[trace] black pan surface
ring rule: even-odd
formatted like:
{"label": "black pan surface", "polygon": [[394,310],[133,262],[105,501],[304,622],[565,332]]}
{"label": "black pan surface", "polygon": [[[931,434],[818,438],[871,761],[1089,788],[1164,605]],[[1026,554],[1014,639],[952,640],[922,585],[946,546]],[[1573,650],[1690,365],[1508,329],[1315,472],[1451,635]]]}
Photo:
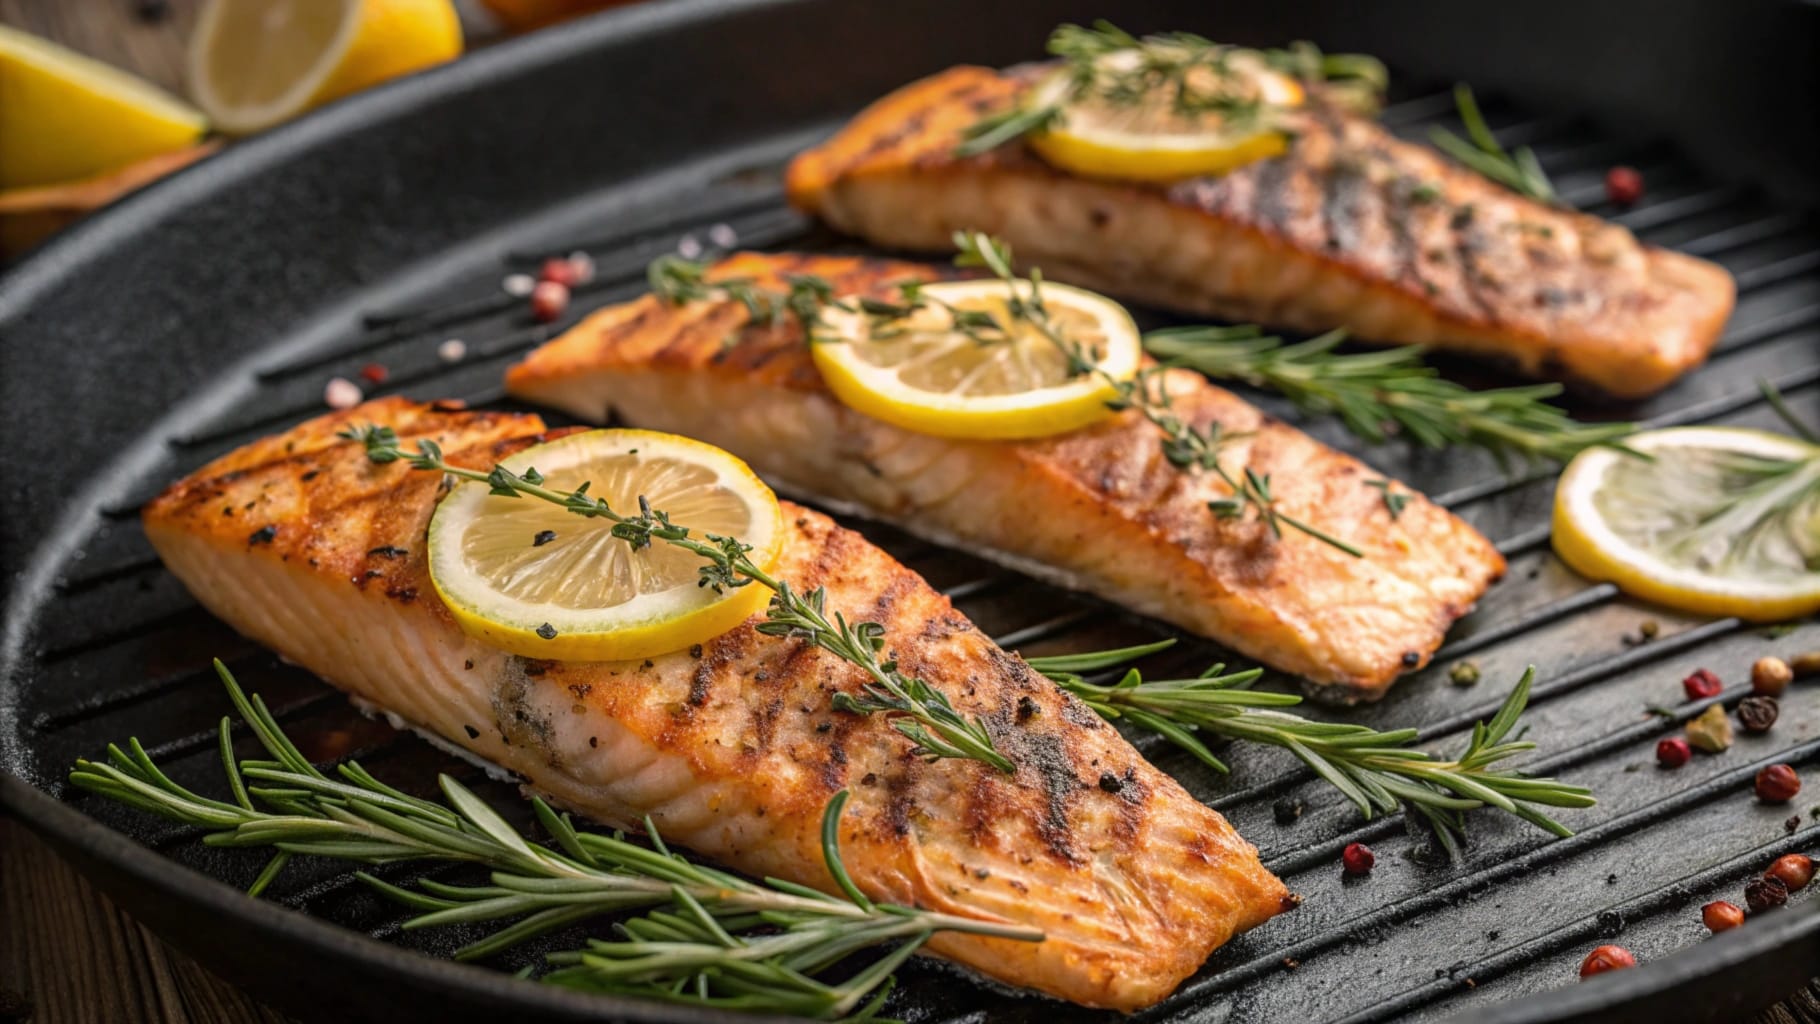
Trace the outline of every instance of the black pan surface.
{"label": "black pan surface", "polygon": [[[327,759],[354,753],[387,780],[422,791],[438,770],[467,771],[421,743],[356,716],[335,693],[249,644],[203,613],[153,559],[134,518],[142,500],[211,456],[320,411],[324,381],[378,361],[392,372],[380,392],[499,405],[502,368],[548,334],[499,288],[502,276],[551,253],[588,250],[601,269],[566,319],[637,293],[649,257],[732,232],[745,247],[851,248],[783,207],[776,174],[785,159],[876,94],[955,61],[1006,63],[1035,57],[1051,24],[1110,14],[1135,31],[1177,27],[1250,44],[1302,38],[1385,56],[1399,80],[1386,121],[1415,138],[1451,116],[1450,81],[1471,78],[1504,142],[1533,144],[1566,196],[1656,242],[1717,259],[1739,278],[1740,307],[1711,364],[1649,402],[1577,412],[1651,422],[1774,425],[1754,382],[1776,381],[1799,414],[1820,420],[1820,232],[1810,217],[1816,138],[1776,113],[1816,87],[1819,8],[1793,2],[1450,5],[1401,0],[1364,10],[1332,0],[1227,7],[1057,2],[863,4],[824,0],[677,1],[627,10],[505,45],[322,111],[164,181],[67,233],[0,280],[1,556],[8,591],[0,663],[0,804],[38,829],[138,917],[227,977],[307,1019],[713,1020],[725,1015],[582,997],[435,959],[465,936],[399,932],[397,911],[362,892],[334,865],[300,864],[262,901],[240,894],[261,862],[201,846],[193,835],[69,791],[61,779],[72,761],[134,734],[185,784],[216,788],[212,727],[227,705],[206,666],[218,654],[268,699],[309,752]],[[1699,708],[1678,705],[1680,676],[1703,665],[1725,678],[1734,701],[1756,656],[1820,647],[1815,623],[1783,633],[1665,613],[1573,576],[1547,548],[1550,473],[1501,470],[1473,453],[1419,453],[1388,446],[1361,454],[1451,506],[1501,544],[1513,571],[1455,631],[1433,668],[1401,682],[1383,704],[1344,714],[1374,726],[1417,724],[1441,747],[1457,747],[1530,662],[1542,671],[1530,720],[1546,771],[1596,787],[1601,806],[1564,816],[1579,835],[1556,842],[1520,824],[1481,814],[1462,865],[1431,862],[1398,820],[1364,822],[1287,758],[1247,752],[1223,778],[1148,740],[1140,748],[1230,817],[1306,904],[1228,946],[1148,1020],[1737,1020],[1820,972],[1820,902],[1813,899],[1706,942],[1697,906],[1728,897],[1775,855],[1820,844],[1820,693],[1794,689],[1776,731],[1668,776],[1651,765],[1651,745]],[[870,525],[861,525],[1007,645],[1034,653],[1154,637],[1162,628]],[[1105,1015],[990,991],[929,962],[908,967],[889,1012],[914,1020],[1091,1020]],[[1803,769],[1810,792],[1790,807],[1763,807],[1749,797],[1755,769],[1781,759]],[[1579,957],[1610,936],[1651,962],[1592,984],[1572,984]],[[1649,196],[1629,212],[1603,206],[1601,174],[1616,161],[1642,168]],[[1342,883],[1337,851],[1357,839],[1376,847],[1381,866],[1367,883]],[[1448,686],[1447,666],[1471,655],[1485,672],[1478,688]],[[1208,644],[1182,645],[1171,667],[1218,658]],[[1305,800],[1300,822],[1277,826],[1272,803]],[[436,346],[452,336],[467,342],[466,360],[444,363]],[[1328,422],[1310,430],[1339,448],[1362,449]],[[1633,643],[1646,619],[1661,627],[1653,642]]]}

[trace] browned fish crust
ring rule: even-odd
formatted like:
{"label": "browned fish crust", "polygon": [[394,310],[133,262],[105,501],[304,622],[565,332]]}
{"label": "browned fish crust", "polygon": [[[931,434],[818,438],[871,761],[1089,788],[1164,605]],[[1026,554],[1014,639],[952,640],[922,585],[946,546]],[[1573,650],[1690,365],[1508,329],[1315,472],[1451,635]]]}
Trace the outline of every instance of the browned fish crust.
{"label": "browned fish crust", "polygon": [[1028,76],[963,65],[907,86],[873,104],[827,143],[799,155],[786,175],[790,201],[839,229],[893,247],[943,251],[957,228],[991,231],[1052,277],[1186,312],[1313,331],[1347,326],[1361,339],[1457,350],[1620,397],[1648,396],[1704,360],[1734,307],[1735,285],[1724,269],[1704,260],[1640,244],[1624,227],[1519,196],[1359,117],[1321,110],[1281,158],[1254,162],[1223,176],[1159,186],[1089,180],[1053,169],[1019,143],[971,159],[952,156],[969,124],[1016,101]]}
{"label": "browned fish crust", "polygon": [[[1025,441],[957,441],[914,434],[849,410],[827,391],[796,325],[752,326],[742,305],[729,300],[676,306],[648,297],[602,310],[507,371],[510,393],[600,423],[614,413],[633,425],[687,434],[733,451],[783,490],[825,499],[944,542],[970,547],[1030,572],[1161,617],[1320,685],[1324,696],[1346,702],[1377,699],[1400,673],[1425,666],[1451,626],[1504,571],[1504,560],[1487,540],[1452,514],[1416,494],[1393,520],[1369,468],[1184,370],[1167,375],[1174,411],[1195,425],[1242,433],[1223,450],[1224,465],[1235,474],[1247,467],[1268,476],[1282,511],[1363,548],[1360,559],[1296,532],[1275,538],[1259,521],[1216,520],[1206,503],[1232,493],[1213,474],[1184,474],[1165,459],[1158,429],[1131,411],[1066,435]],[[741,254],[710,272],[779,288],[791,274],[819,274],[841,292],[893,297],[894,283],[954,273],[929,265],[845,257]]]}
{"label": "browned fish crust", "polygon": [[529,786],[606,825],[633,828],[648,814],[669,840],[752,875],[781,877],[835,892],[820,855],[819,821],[832,793],[852,791],[840,834],[844,860],[861,888],[876,899],[1042,927],[1049,936],[1039,944],[944,934],[929,948],[998,980],[1095,1006],[1132,1011],[1164,997],[1226,939],[1294,905],[1295,900],[1223,819],[1149,764],[1097,716],[989,640],[913,572],[820,514],[785,504],[788,538],[777,574],[800,588],[827,587],[829,608],[883,624],[901,666],[949,694],[964,714],[981,717],[1018,770],[1009,776],[974,761],[923,762],[883,717],[834,712],[832,694],[857,692],[865,678],[845,661],[800,641],[758,635],[751,621],[695,649],[632,663],[564,663],[511,657],[460,633],[429,582],[425,531],[443,483],[399,464],[376,466],[335,433],[351,424],[390,424],[407,445],[435,439],[454,464],[480,468],[547,435],[538,417],[469,412],[388,399],[317,419],[224,456],[173,486],[144,510],[145,529],[163,559],[207,607],[240,630],[358,697],[522,776]]}

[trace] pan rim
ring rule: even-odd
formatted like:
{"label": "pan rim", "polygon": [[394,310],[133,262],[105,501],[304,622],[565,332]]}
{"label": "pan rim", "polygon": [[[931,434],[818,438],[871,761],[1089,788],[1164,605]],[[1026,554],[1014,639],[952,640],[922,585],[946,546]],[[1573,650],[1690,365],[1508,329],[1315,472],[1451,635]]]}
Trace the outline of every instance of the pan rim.
{"label": "pan rim", "polygon": [[[238,185],[304,151],[326,146],[356,127],[403,118],[454,93],[479,91],[531,64],[589,53],[609,42],[622,44],[675,31],[700,21],[804,4],[804,0],[674,0],[666,4],[622,8],[570,23],[568,32],[532,34],[346,99],[192,165],[99,211],[34,251],[0,277],[0,326],[12,322],[73,274],[93,255],[125,243],[213,189]],[[509,974],[417,953],[272,902],[253,898],[225,882],[170,860],[59,800],[8,769],[0,768],[0,805],[57,848],[78,850],[148,889],[251,928],[306,945],[331,958],[354,958],[462,993],[511,1002],[525,1011],[555,1013],[568,1020],[610,1015],[638,1021],[747,1022],[753,1015],[574,992],[550,986],[520,983]],[[1509,1024],[1553,1020],[1605,1009],[1707,980],[1759,958],[1786,952],[1804,942],[1820,954],[1820,904],[1788,912],[1587,986],[1575,985],[1472,1010],[1472,1019]],[[54,554],[41,546],[29,552],[7,594],[7,609],[31,608],[56,567]],[[19,631],[26,616],[9,612],[0,649],[0,683],[14,683],[24,647]]]}

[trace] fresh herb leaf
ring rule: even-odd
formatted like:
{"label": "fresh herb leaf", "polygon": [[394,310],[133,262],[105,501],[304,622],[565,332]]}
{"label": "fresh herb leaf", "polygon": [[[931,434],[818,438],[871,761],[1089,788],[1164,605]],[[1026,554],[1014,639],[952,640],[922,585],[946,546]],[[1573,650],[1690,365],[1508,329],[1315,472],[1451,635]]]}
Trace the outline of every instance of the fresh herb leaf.
{"label": "fresh herb leaf", "polygon": [[[613,925],[619,938],[547,957],[556,968],[543,981],[585,990],[697,1005],[828,1019],[871,1020],[898,964],[938,932],[958,932],[1040,942],[1041,932],[1007,924],[872,901],[853,883],[840,858],[837,828],[848,793],[838,792],[824,811],[821,855],[844,896],[833,896],[779,879],[757,883],[672,855],[648,818],[645,825],[653,850],[614,836],[582,831],[535,797],[532,812],[557,845],[552,849],[530,842],[468,788],[440,775],[443,804],[412,797],[378,781],[352,761],[327,776],[302,757],[257,695],[247,696],[221,661],[214,663],[231,699],[271,759],[235,761],[230,740],[231,719],[220,720],[221,756],[236,802],[213,801],[174,782],[157,767],[136,740],[110,747],[105,762],[77,761],[69,781],[82,790],[205,831],[210,846],[277,850],[251,889],[260,892],[293,856],[319,856],[358,863],[466,862],[489,870],[486,886],[457,886],[422,878],[414,889],[356,873],[375,892],[417,912],[405,929],[511,921],[455,952],[462,961],[487,958],[545,933],[601,916],[637,912]],[[891,953],[854,974],[835,969],[856,952],[895,943]]]}

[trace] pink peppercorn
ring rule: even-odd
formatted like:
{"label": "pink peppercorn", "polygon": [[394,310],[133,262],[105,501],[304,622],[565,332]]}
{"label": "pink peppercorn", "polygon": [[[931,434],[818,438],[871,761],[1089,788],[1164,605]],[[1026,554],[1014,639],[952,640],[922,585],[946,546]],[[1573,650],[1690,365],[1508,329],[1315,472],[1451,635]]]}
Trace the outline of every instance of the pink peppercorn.
{"label": "pink peppercorn", "polygon": [[551,281],[545,281],[536,285],[531,294],[530,303],[533,316],[539,323],[549,323],[559,318],[566,310],[570,297],[569,289],[565,285]]}
{"label": "pink peppercorn", "polygon": [[571,260],[553,257],[545,260],[540,269],[539,280],[559,284],[567,288],[579,283],[580,275],[576,266]]}
{"label": "pink peppercorn", "polygon": [[1607,198],[1616,205],[1625,206],[1633,205],[1642,197],[1644,186],[1642,175],[1636,169],[1626,166],[1614,166],[1608,170],[1605,181]]}
{"label": "pink peppercorn", "polygon": [[1369,874],[1375,865],[1375,856],[1372,850],[1363,844],[1354,842],[1347,845],[1343,851],[1342,858],[1344,870],[1347,875],[1362,876]]}
{"label": "pink peppercorn", "polygon": [[1723,687],[1722,681],[1714,673],[1702,667],[1682,680],[1687,700],[1692,701],[1718,696]]}
{"label": "pink peppercorn", "polygon": [[389,376],[389,369],[380,363],[368,363],[359,370],[359,376],[371,383],[377,384],[385,381]]}
{"label": "pink peppercorn", "polygon": [[1691,748],[1686,739],[1679,737],[1669,737],[1659,741],[1656,747],[1656,756],[1659,766],[1668,769],[1676,769],[1688,763],[1691,759]]}

